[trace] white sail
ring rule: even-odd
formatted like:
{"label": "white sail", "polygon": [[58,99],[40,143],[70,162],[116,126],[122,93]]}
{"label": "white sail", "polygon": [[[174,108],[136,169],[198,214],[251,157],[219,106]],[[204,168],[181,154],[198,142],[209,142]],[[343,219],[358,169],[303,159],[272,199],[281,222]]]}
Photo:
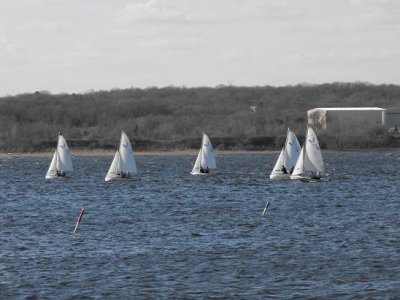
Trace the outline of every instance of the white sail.
{"label": "white sail", "polygon": [[208,136],[204,133],[203,132],[202,144],[199,151],[197,158],[192,170],[191,174],[197,174],[204,173],[200,171],[202,170],[216,169],[216,163],[215,156],[214,154],[212,145]]}
{"label": "white sail", "polygon": [[298,159],[301,149],[300,145],[296,136],[292,130],[288,129],[287,140],[286,139],[285,149],[284,164],[288,171],[293,167],[294,167]]}
{"label": "white sail", "polygon": [[58,177],[57,176],[57,150],[55,150],[53,157],[48,170],[46,174],[46,179],[50,179]]}
{"label": "white sail", "polygon": [[301,150],[300,154],[291,177],[291,178],[295,176],[299,176],[303,174],[304,172],[303,168],[304,156],[304,146]]}
{"label": "white sail", "polygon": [[199,174],[200,172],[200,168],[202,157],[202,148],[201,148],[198,153],[197,158],[193,167],[191,174]]}
{"label": "white sail", "polygon": [[119,177],[120,176],[119,174],[120,172],[118,171],[119,159],[120,161],[119,151],[116,151],[112,162],[108,172],[105,178],[105,181],[108,181]]}
{"label": "white sail", "polygon": [[216,163],[215,156],[214,154],[212,145],[208,136],[204,133],[203,134],[203,143],[202,148],[203,146],[204,163],[204,167],[211,169],[215,169],[216,167]]}
{"label": "white sail", "polygon": [[137,169],[132,147],[128,137],[124,131],[122,131],[121,134],[120,142],[118,151],[115,154],[112,163],[106,176],[105,181],[116,179],[120,179],[129,178],[133,175],[137,175]]}
{"label": "white sail", "polygon": [[57,170],[61,170],[65,172],[71,172],[73,171],[73,167],[70,152],[67,144],[65,139],[62,135],[61,133],[59,134],[57,152],[58,150]]}
{"label": "white sail", "polygon": [[274,167],[270,175],[270,178],[273,179],[278,179],[284,177],[285,174],[282,174],[282,170],[281,172],[282,167],[284,164],[284,160],[285,148],[282,148],[282,149]]}
{"label": "white sail", "polygon": [[305,145],[303,147],[300,154],[293,173],[290,179],[295,179],[308,178],[311,172],[317,173],[318,172],[324,172],[325,170],[321,152],[317,137],[314,131],[311,127],[308,127],[307,133],[305,141]]}
{"label": "white sail", "polygon": [[324,172],[325,170],[321,152],[318,140],[316,135],[314,131],[310,126],[308,129],[307,135],[306,146],[306,154],[307,154],[304,161],[304,170],[307,171],[312,172],[310,171],[318,172],[316,171]]}
{"label": "white sail", "polygon": [[67,143],[65,139],[61,133],[59,133],[57,144],[57,147],[55,151],[50,165],[48,170],[46,174],[46,179],[51,179],[65,176],[67,172],[72,172],[73,168],[71,156]]}
{"label": "white sail", "polygon": [[[289,179],[290,175],[289,173],[292,168],[294,168],[300,153],[300,145],[294,132],[288,128],[285,144],[281,151],[277,161],[270,175],[270,179],[282,179],[284,178]],[[282,172],[282,168],[284,166],[287,172],[287,173]]]}
{"label": "white sail", "polygon": [[128,137],[124,131],[122,131],[121,135],[121,139],[119,148],[120,158],[119,167],[120,171],[127,172],[128,172],[132,175],[136,175],[137,174],[137,170],[136,163],[134,158],[133,151],[131,144]]}

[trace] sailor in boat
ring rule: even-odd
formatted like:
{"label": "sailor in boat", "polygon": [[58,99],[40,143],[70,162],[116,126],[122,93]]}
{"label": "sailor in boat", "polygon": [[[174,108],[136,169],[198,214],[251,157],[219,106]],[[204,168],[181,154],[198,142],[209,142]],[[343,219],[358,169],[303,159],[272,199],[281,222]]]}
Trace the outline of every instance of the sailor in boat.
{"label": "sailor in boat", "polygon": [[65,177],[65,172],[62,170],[57,170],[57,176],[61,177]]}
{"label": "sailor in boat", "polygon": [[120,177],[123,178],[130,178],[130,176],[129,171],[125,172],[121,171],[120,173]]}
{"label": "sailor in boat", "polygon": [[311,179],[319,180],[321,177],[320,171],[317,171],[315,174],[314,171],[311,171],[310,176]]}
{"label": "sailor in boat", "polygon": [[209,173],[209,169],[207,165],[206,169],[202,169],[204,168],[200,167],[200,173]]}
{"label": "sailor in boat", "polygon": [[287,170],[284,165],[282,165],[281,172],[283,174],[287,174],[288,173]]}

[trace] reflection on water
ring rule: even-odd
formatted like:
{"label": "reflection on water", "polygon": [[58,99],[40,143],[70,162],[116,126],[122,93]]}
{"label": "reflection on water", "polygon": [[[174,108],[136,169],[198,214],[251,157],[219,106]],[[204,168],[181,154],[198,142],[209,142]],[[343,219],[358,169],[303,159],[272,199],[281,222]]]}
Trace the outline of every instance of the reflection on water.
{"label": "reflection on water", "polygon": [[[137,156],[137,163],[140,174],[136,180],[127,182],[103,182],[112,157],[74,157],[76,171],[72,179],[45,181],[44,177],[51,158],[33,157],[0,157],[1,219],[2,229],[0,244],[0,298],[67,298],[71,297],[122,298],[201,298],[208,297],[243,298],[339,297],[344,296],[369,297],[394,297],[400,294],[400,222],[399,179],[400,151],[381,151],[377,152],[329,152],[324,154],[328,174],[322,182],[315,184],[269,180],[269,175],[278,154],[234,154],[217,156],[218,172],[208,176],[191,176],[190,172],[196,156]],[[86,210],[77,233],[73,234],[76,218],[83,206]],[[263,217],[261,214],[267,201],[271,204]]]}

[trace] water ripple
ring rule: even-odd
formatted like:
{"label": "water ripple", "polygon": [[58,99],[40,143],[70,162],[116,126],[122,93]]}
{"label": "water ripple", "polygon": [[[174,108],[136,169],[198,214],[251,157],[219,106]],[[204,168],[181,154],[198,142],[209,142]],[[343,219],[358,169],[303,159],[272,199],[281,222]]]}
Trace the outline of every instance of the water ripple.
{"label": "water ripple", "polygon": [[[328,175],[318,185],[286,181],[270,181],[268,176],[277,156],[269,154],[235,154],[218,156],[219,171],[209,176],[189,176],[194,156],[139,156],[137,160],[140,176],[135,181],[106,183],[103,179],[112,157],[75,157],[75,177],[65,180],[45,181],[44,176],[51,158],[25,157],[0,157],[1,191],[0,197],[2,234],[0,238],[0,298],[43,299],[164,298],[240,298],[245,299],[288,298],[394,298],[400,294],[400,251],[399,186],[400,170],[392,166],[400,157],[400,151],[325,152]],[[83,206],[86,212],[77,233],[73,234],[76,217]],[[270,205],[263,217],[262,211],[268,201]]]}

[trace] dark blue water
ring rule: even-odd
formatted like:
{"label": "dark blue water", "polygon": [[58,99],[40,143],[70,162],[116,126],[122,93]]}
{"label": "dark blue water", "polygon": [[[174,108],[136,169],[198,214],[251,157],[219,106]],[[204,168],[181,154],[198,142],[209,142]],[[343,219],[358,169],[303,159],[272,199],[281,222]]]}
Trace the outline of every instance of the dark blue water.
{"label": "dark blue water", "polygon": [[[76,171],[73,179],[44,181],[51,157],[0,157],[0,221],[1,227],[0,250],[0,298],[76,299],[89,298],[211,298],[250,299],[311,297],[322,298],[392,298],[400,295],[400,150],[369,152],[323,152],[328,175],[322,182],[313,184],[269,180],[269,175],[278,154],[234,154],[217,156],[218,173],[207,176],[191,176],[190,172],[196,156],[137,156],[139,174],[138,180],[127,182],[103,182],[112,157],[74,157]],[[73,234],[76,218],[83,206],[86,211],[77,233]],[[264,217],[262,212],[267,201],[271,203]]]}

